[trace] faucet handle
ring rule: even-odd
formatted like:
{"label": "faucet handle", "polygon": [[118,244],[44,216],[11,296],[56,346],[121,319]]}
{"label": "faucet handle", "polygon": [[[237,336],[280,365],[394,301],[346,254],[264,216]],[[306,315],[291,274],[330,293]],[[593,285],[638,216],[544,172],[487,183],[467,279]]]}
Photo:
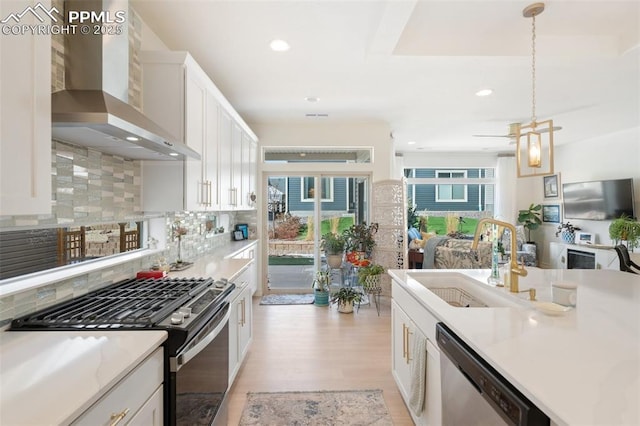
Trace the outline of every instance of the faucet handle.
{"label": "faucet handle", "polygon": [[529,300],[532,301],[536,301],[536,289],[534,288],[530,288],[528,289],[519,291],[519,293],[529,292]]}

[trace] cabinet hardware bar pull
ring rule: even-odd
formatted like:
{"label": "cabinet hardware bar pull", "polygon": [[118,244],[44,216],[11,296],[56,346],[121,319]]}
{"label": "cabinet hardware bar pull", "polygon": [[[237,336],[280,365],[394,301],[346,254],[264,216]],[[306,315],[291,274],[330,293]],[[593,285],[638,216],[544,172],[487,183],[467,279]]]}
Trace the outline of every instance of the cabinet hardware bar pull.
{"label": "cabinet hardware bar pull", "polygon": [[407,355],[406,336],[406,330],[407,328],[405,324],[403,322],[403,329],[402,333],[403,337],[403,344],[402,342],[403,348],[403,358],[405,358],[406,360]]}
{"label": "cabinet hardware bar pull", "polygon": [[407,327],[407,364],[408,364],[413,360],[410,355],[410,351],[409,336],[414,333],[410,331],[409,327]]}
{"label": "cabinet hardware bar pull", "polygon": [[115,413],[111,414],[110,419],[110,426],[115,426],[128,414],[129,410],[129,408],[125,409],[119,413]]}
{"label": "cabinet hardware bar pull", "polygon": [[211,206],[212,204],[212,181],[208,181],[208,205]]}

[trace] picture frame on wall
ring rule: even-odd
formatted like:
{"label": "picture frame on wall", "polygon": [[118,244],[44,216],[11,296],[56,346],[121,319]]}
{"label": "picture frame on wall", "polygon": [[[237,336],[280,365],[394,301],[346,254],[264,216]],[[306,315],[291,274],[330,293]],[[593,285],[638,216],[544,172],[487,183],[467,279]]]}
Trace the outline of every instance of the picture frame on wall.
{"label": "picture frame on wall", "polygon": [[559,196],[559,179],[557,174],[553,174],[555,175],[543,176],[544,192],[544,198],[554,198]]}
{"label": "picture frame on wall", "polygon": [[542,205],[542,221],[549,223],[561,223],[560,205],[556,204],[551,205]]}

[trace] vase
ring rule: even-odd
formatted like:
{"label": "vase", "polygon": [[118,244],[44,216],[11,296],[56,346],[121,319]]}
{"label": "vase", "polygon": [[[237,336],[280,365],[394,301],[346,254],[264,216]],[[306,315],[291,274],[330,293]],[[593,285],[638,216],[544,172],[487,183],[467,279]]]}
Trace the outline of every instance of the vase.
{"label": "vase", "polygon": [[342,254],[327,254],[326,257],[328,266],[333,269],[338,269],[341,267],[342,263]]}
{"label": "vase", "polygon": [[563,241],[569,244],[574,244],[575,242],[575,233],[566,231],[562,231],[561,233],[561,237]]}
{"label": "vase", "polygon": [[317,306],[328,306],[329,304],[329,292],[327,291],[322,291],[314,290],[314,304]]}
{"label": "vase", "polygon": [[343,301],[338,301],[338,312],[343,313],[353,313],[353,301],[347,301],[341,302]]}

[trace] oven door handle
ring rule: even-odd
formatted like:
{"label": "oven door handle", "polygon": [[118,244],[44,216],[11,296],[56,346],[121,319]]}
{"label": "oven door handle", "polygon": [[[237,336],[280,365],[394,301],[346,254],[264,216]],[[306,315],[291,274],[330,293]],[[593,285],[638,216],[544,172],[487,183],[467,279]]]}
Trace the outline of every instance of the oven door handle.
{"label": "oven door handle", "polygon": [[187,363],[196,356],[207,346],[213,341],[228,322],[230,317],[230,313],[228,309],[222,320],[214,329],[203,338],[197,344],[190,348],[186,351],[176,356],[176,371],[180,369],[182,365]]}

